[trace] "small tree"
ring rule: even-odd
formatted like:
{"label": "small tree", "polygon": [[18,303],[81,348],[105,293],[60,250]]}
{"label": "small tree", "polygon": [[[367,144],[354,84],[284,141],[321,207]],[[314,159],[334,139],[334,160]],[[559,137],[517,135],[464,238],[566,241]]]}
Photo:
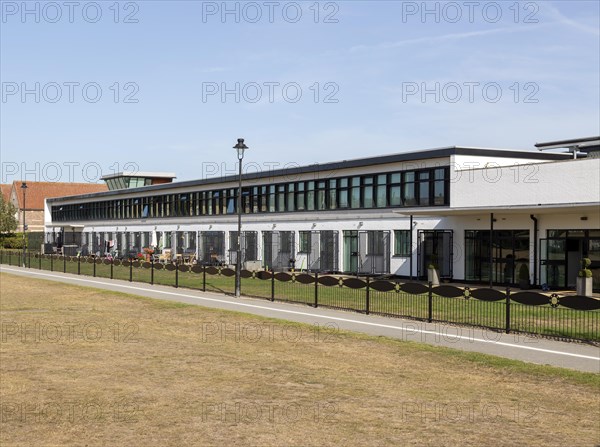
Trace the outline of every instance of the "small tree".
{"label": "small tree", "polygon": [[518,274],[519,280],[519,287],[522,289],[529,289],[530,284],[529,281],[529,269],[528,264],[524,263],[520,266]]}
{"label": "small tree", "polygon": [[14,232],[17,228],[18,224],[16,215],[17,211],[16,207],[11,203],[5,200],[4,197],[0,196],[0,234],[5,234]]}
{"label": "small tree", "polygon": [[519,272],[519,280],[524,281],[529,281],[529,269],[527,264],[524,263],[520,265]]}
{"label": "small tree", "polygon": [[430,262],[427,267],[429,269],[438,269],[438,258],[437,254],[433,253],[430,258]]}
{"label": "small tree", "polygon": [[582,296],[586,296],[590,297],[593,296],[593,276],[592,272],[589,268],[591,264],[591,260],[588,258],[583,258],[581,261],[581,268],[578,273],[578,276],[576,285],[577,295]]}
{"label": "small tree", "polygon": [[588,268],[591,264],[591,260],[588,258],[583,258],[581,261],[581,268],[578,273],[578,276],[582,278],[590,278],[594,275],[592,275],[592,271]]}

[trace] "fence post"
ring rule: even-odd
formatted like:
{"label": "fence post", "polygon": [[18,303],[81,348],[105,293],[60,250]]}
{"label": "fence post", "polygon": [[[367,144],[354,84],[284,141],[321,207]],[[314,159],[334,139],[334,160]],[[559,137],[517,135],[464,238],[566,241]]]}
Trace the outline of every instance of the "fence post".
{"label": "fence post", "polygon": [[29,250],[27,251],[28,255],[28,268],[31,268],[31,250]]}
{"label": "fence post", "polygon": [[[91,258],[93,259],[93,277],[96,277],[96,257]],[[111,272],[112,274],[112,269]]]}
{"label": "fence post", "polygon": [[39,266],[39,270],[43,269],[42,268],[42,258],[43,254],[41,252],[38,257]]}
{"label": "fence post", "polygon": [[78,265],[77,274],[80,275],[80,266],[81,256],[79,256],[77,257],[78,261]]}
{"label": "fence post", "polygon": [[203,268],[203,282],[202,291],[205,292],[206,290],[206,266],[204,263]]}
{"label": "fence post", "polygon": [[510,288],[507,287],[506,292],[506,310],[505,314],[506,318],[505,323],[505,330],[507,334],[510,333]]}
{"label": "fence post", "polygon": [[8,264],[10,267],[11,263],[12,253],[10,250],[8,253]]}
{"label": "fence post", "polygon": [[0,250],[0,264],[4,263],[3,262],[3,250]]}
{"label": "fence post", "polygon": [[66,273],[66,256],[64,252],[64,249],[63,251],[63,273]]}
{"label": "fence post", "polygon": [[366,278],[366,307],[365,311],[367,315],[369,314],[370,310],[370,278],[368,275]]}
{"label": "fence post", "polygon": [[51,253],[50,256],[51,270],[49,271],[53,272],[53,253]]}
{"label": "fence post", "polygon": [[152,257],[151,258],[151,277],[150,284],[153,285],[154,283],[154,261]]}
{"label": "fence post", "polygon": [[315,272],[315,282],[314,299],[314,307],[317,308],[318,306],[318,272],[319,271]]}
{"label": "fence post", "polygon": [[271,301],[274,301],[275,297],[275,273],[273,269],[271,271],[272,278],[271,276]]}
{"label": "fence post", "polygon": [[175,287],[178,288],[179,276],[179,266],[176,258],[175,263]]}
{"label": "fence post", "polygon": [[429,282],[428,285],[429,285],[428,296],[428,322],[431,323],[432,321],[432,294],[433,296],[432,289],[432,282]]}
{"label": "fence post", "polygon": [[110,262],[111,260],[110,267],[110,279],[112,280],[114,277],[113,271],[114,265],[114,257],[111,257]]}
{"label": "fence post", "polygon": [[132,258],[129,258],[129,282],[132,282]]}

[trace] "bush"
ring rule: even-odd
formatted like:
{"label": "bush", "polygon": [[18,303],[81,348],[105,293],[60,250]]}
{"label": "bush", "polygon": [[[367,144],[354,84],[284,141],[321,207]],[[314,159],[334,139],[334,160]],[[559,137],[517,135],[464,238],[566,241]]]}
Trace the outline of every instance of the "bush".
{"label": "bush", "polygon": [[22,235],[9,235],[11,236],[6,236],[2,237],[0,244],[2,248],[9,249],[23,249],[24,244],[23,241]]}
{"label": "bush", "polygon": [[430,269],[436,269],[438,268],[437,263],[438,265],[438,257],[436,253],[432,254],[430,258],[430,262],[427,268]]}
{"label": "bush", "polygon": [[524,281],[529,281],[529,269],[527,264],[525,262],[523,265],[522,263],[519,269],[519,280]]}
{"label": "bush", "polygon": [[581,270],[579,270],[578,275],[579,277],[586,278],[591,278],[592,276],[592,271],[588,268],[591,264],[591,260],[588,258],[583,258],[581,261]]}

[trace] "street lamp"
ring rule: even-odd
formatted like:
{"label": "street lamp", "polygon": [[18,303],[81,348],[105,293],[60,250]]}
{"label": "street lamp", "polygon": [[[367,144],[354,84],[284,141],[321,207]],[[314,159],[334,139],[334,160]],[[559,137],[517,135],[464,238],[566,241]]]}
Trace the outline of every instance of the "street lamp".
{"label": "street lamp", "polygon": [[26,248],[27,250],[26,231],[27,229],[25,212],[26,208],[26,190],[28,187],[26,182],[22,182],[21,188],[23,193],[23,205],[22,209],[23,225],[23,254],[22,263],[23,267],[26,267]]}
{"label": "street lamp", "polygon": [[245,150],[249,148],[244,143],[244,138],[237,138],[237,144],[232,148],[236,149],[239,162],[239,178],[237,200],[238,227],[237,234],[237,253],[236,260],[235,283],[235,296],[240,298],[241,292],[241,235],[242,191],[242,162]]}

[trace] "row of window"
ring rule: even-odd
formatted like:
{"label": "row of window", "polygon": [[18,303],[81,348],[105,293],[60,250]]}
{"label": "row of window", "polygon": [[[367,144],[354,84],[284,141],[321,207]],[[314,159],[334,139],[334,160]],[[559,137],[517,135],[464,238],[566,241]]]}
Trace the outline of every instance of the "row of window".
{"label": "row of window", "polygon": [[[139,252],[144,247],[149,247],[152,243],[151,233],[147,231],[105,233],[67,232],[56,234],[47,232],[46,241],[51,243],[72,244],[80,246],[87,245],[93,246],[95,251],[99,250],[99,247],[109,243],[110,246],[101,247],[109,252],[111,248],[136,248]],[[168,232],[157,232],[155,242],[157,246],[169,248],[173,246],[173,242],[177,241],[177,249],[185,251],[195,250],[196,244],[196,231],[182,231]],[[403,257],[409,257],[411,253],[410,230],[394,230],[394,256]],[[312,242],[318,231],[299,231],[299,240],[298,253],[311,254],[314,250]],[[242,231],[242,249],[251,250],[256,260],[257,231]],[[372,243],[368,254],[383,255],[383,231],[367,231],[371,235]],[[237,231],[229,231],[229,251],[237,251],[238,243]],[[292,231],[281,231],[281,245],[286,246],[292,244]],[[225,233],[209,231],[200,233],[203,241],[207,238],[216,237]],[[358,236],[358,231],[344,231],[344,234]],[[214,245],[219,246],[223,243],[207,243],[207,247]]]}
{"label": "row of window", "polygon": [[115,177],[117,178],[106,179],[107,187],[108,185],[109,190],[114,190],[131,188],[135,188],[139,187],[148,186],[152,184],[152,179],[148,178],[140,177]]}
{"label": "row of window", "polygon": [[[422,169],[423,170],[338,178],[324,180],[293,182],[270,185],[243,187],[242,192],[242,212],[246,214],[284,212],[423,206],[443,206],[449,204],[449,168]],[[52,220],[56,222],[177,217],[184,217],[237,214],[237,188],[231,188],[196,192],[158,195],[128,199],[117,199],[77,204],[52,206]]]}

